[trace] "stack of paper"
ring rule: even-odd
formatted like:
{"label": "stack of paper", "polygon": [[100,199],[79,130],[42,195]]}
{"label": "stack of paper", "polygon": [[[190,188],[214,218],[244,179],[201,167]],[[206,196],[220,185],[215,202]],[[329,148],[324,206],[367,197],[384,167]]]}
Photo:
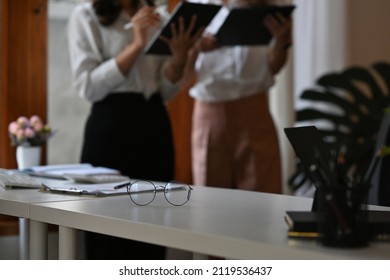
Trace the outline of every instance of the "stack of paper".
{"label": "stack of paper", "polygon": [[98,183],[117,182],[129,180],[130,179],[126,176],[121,175],[119,171],[117,170],[105,167],[95,167],[90,164],[86,163],[82,163],[80,164],[49,165],[43,166],[35,166],[29,169],[28,172],[31,176],[36,176],[50,178],[63,179],[67,179],[78,182],[89,183]]}
{"label": "stack of paper", "polygon": [[60,184],[42,184],[41,191],[49,191],[54,193],[75,194],[79,194],[99,196],[103,196],[120,195],[127,194],[127,187],[119,188],[114,188],[117,186],[125,182],[117,183],[93,184],[78,184],[74,183]]}

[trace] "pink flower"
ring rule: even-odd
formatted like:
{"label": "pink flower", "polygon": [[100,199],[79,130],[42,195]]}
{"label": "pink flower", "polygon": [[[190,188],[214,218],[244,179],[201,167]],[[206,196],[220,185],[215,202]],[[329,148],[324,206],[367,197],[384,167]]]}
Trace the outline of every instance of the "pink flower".
{"label": "pink flower", "polygon": [[39,116],[35,115],[34,115],[30,117],[30,122],[33,126],[34,125],[37,123],[42,123],[41,118]]}
{"label": "pink flower", "polygon": [[35,131],[41,131],[43,129],[43,125],[41,121],[40,120],[35,122],[33,122],[35,123],[31,122],[32,126],[33,127]]}
{"label": "pink flower", "polygon": [[22,116],[17,119],[17,123],[22,126],[28,124],[29,121],[27,117],[23,116]]}
{"label": "pink flower", "polygon": [[18,145],[27,146],[37,146],[41,145],[49,139],[53,134],[52,130],[48,124],[44,124],[39,116],[33,114],[29,119],[24,116],[20,116],[17,120],[10,123],[8,127],[9,134],[12,146],[20,146]]}
{"label": "pink flower", "polygon": [[10,123],[8,129],[8,131],[12,134],[16,134],[16,133],[19,128],[19,126],[17,122],[15,121],[14,121]]}
{"label": "pink flower", "polygon": [[34,116],[30,117],[30,123],[32,127],[33,127],[35,131],[42,131],[44,128],[44,126],[40,117],[36,115],[32,115]]}
{"label": "pink flower", "polygon": [[24,131],[24,135],[28,138],[32,138],[34,137],[36,133],[35,133],[34,129],[33,129],[29,127],[27,127]]}
{"label": "pink flower", "polygon": [[16,131],[16,132],[15,134],[17,138],[18,139],[20,140],[24,138],[25,134],[24,136],[24,130],[20,128]]}

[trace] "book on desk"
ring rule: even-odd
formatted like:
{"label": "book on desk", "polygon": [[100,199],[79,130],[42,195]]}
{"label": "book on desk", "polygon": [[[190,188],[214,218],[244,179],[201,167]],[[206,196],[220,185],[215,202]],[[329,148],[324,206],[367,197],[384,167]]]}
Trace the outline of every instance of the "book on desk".
{"label": "book on desk", "polygon": [[[291,237],[319,237],[319,225],[324,218],[322,213],[314,211],[286,211],[285,220],[288,226],[289,230],[288,235]],[[367,216],[367,222],[369,235],[373,238],[384,235],[390,235],[390,211],[374,210],[364,210],[367,212],[362,214]]]}
{"label": "book on desk", "polygon": [[98,166],[93,166],[88,163],[81,163],[79,164],[61,164],[55,165],[35,166],[25,171],[25,172],[31,176],[38,177],[58,179],[64,179],[72,181],[79,183],[91,183],[95,184],[99,183],[120,182],[129,180],[129,177],[121,174],[119,170],[114,169],[106,167]]}
{"label": "book on desk", "polygon": [[118,183],[131,180],[128,176],[123,175],[117,170],[105,167],[96,167],[86,163],[82,163],[80,164],[58,164],[52,165],[34,166],[28,169],[20,171],[18,170],[10,170],[2,169],[0,172],[0,186],[5,189],[24,188],[28,188],[37,189],[41,188],[41,183],[50,181],[60,185],[69,183],[88,184]]}

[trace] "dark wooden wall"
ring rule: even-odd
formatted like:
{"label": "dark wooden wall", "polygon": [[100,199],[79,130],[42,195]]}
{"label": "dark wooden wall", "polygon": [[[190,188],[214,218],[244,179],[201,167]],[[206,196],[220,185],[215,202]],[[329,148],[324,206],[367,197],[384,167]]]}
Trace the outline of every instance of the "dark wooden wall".
{"label": "dark wooden wall", "polygon": [[[15,148],[11,147],[8,135],[8,124],[21,115],[30,116],[37,113],[45,122],[47,114],[47,0],[0,0],[0,48],[1,52],[0,61],[0,168],[16,168]],[[0,235],[13,235],[18,233],[18,222],[16,218],[0,215]],[[47,152],[43,148],[43,160]]]}
{"label": "dark wooden wall", "polygon": [[0,0],[0,20],[0,38],[1,52],[0,63],[1,67],[0,82],[0,168],[16,168],[15,148],[10,146],[8,134],[8,124],[21,115],[30,116],[34,114],[40,115],[45,122],[47,115],[47,0]]}

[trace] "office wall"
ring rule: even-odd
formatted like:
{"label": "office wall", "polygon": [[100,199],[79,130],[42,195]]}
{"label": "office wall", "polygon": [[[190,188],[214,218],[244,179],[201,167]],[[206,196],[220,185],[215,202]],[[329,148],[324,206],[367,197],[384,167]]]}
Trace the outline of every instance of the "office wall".
{"label": "office wall", "polygon": [[48,149],[48,164],[75,163],[79,162],[81,147],[81,142],[84,125],[90,106],[88,102],[78,97],[71,85],[71,77],[67,44],[66,32],[68,17],[75,5],[77,1],[49,1],[48,18],[48,119],[53,128],[58,130],[56,134],[49,142]]}
{"label": "office wall", "polygon": [[348,0],[347,5],[348,17],[347,22],[348,26],[347,31],[348,41],[348,50],[347,61],[351,64],[368,65],[379,60],[385,60],[390,62],[390,18],[388,14],[390,10],[390,1],[386,0]]}

